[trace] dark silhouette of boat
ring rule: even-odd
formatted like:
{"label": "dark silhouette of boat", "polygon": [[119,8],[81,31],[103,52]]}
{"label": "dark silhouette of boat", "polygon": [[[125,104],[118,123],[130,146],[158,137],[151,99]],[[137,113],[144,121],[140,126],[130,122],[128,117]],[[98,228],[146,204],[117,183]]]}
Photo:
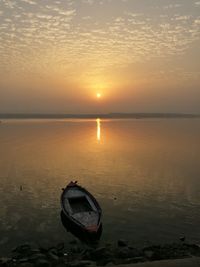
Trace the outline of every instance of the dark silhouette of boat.
{"label": "dark silhouette of boat", "polygon": [[100,240],[102,233],[103,229],[102,224],[101,224],[97,233],[91,233],[93,234],[84,231],[78,226],[77,225],[72,223],[66,216],[62,210],[60,213],[60,215],[62,224],[64,228],[65,228],[67,232],[69,232],[77,238],[82,242],[83,242],[88,245],[91,246],[97,245],[99,240]]}
{"label": "dark silhouette of boat", "polygon": [[61,204],[62,208],[61,217],[62,222],[66,229],[74,234],[80,236],[80,235],[84,236],[88,238],[96,239],[100,238],[102,230],[102,224],[101,220],[102,214],[102,210],[94,196],[90,193],[84,188],[78,185],[77,182],[70,182],[63,191],[61,195]]}

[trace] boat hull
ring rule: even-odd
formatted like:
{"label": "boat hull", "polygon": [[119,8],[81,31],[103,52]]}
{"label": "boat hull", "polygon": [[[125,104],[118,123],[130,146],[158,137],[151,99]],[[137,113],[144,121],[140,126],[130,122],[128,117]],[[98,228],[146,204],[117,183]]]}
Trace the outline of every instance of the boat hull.
{"label": "boat hull", "polygon": [[65,215],[63,211],[61,211],[60,215],[62,223],[67,232],[69,232],[83,242],[87,244],[92,244],[97,242],[100,240],[102,233],[103,227],[102,223],[100,224],[97,232],[89,232],[85,230],[85,229],[78,226],[71,220]]}
{"label": "boat hull", "polygon": [[101,221],[102,211],[97,201],[91,193],[90,193],[84,188],[80,186],[75,183],[71,182],[71,183],[67,185],[63,192],[61,196],[62,216],[61,218],[65,225],[68,225],[68,228],[71,228],[77,232],[83,233],[92,236],[98,235],[102,230],[102,223]]}

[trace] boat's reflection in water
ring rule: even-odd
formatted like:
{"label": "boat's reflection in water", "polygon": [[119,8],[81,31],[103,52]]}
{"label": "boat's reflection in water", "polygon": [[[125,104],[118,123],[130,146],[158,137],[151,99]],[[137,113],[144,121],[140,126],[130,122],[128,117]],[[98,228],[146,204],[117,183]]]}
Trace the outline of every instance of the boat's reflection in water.
{"label": "boat's reflection in water", "polygon": [[97,244],[101,237],[103,228],[101,224],[97,233],[92,233],[92,234],[82,230],[81,228],[71,222],[65,215],[62,210],[60,214],[60,215],[62,223],[65,229],[69,232],[70,232],[81,241],[89,245]]}

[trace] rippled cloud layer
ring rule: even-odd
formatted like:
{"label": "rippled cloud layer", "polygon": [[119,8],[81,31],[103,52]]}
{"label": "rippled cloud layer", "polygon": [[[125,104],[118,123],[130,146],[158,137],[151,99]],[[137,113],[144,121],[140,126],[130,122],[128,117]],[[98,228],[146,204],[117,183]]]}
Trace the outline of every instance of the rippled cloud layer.
{"label": "rippled cloud layer", "polygon": [[[0,75],[2,79],[10,77],[23,80],[24,77],[41,77],[47,79],[51,77],[63,77],[63,81],[67,83],[80,81],[86,84],[93,84],[110,73],[112,79],[120,69],[127,69],[128,80],[131,80],[131,71],[135,70],[135,81],[143,72],[137,74],[136,67],[144,65],[144,71],[148,65],[145,75],[149,75],[155,79],[162,78],[163,74],[179,76],[184,79],[192,79],[196,85],[199,81],[199,70],[197,66],[185,67],[187,60],[191,66],[190,59],[186,58],[182,65],[176,63],[190,53],[193,60],[198,52],[197,48],[200,42],[200,1],[175,1],[169,0],[165,1],[107,0],[42,0],[0,0]],[[151,62],[159,62],[160,69],[153,72]],[[171,64],[170,68],[165,68],[166,64]]]}

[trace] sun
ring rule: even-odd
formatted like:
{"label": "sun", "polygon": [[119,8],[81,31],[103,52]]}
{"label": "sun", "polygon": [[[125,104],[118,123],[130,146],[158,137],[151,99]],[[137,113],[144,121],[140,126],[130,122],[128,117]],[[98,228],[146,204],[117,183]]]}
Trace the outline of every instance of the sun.
{"label": "sun", "polygon": [[101,98],[102,94],[101,96],[101,93],[97,93],[96,96],[97,98]]}

